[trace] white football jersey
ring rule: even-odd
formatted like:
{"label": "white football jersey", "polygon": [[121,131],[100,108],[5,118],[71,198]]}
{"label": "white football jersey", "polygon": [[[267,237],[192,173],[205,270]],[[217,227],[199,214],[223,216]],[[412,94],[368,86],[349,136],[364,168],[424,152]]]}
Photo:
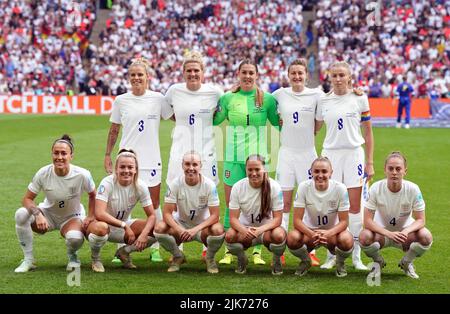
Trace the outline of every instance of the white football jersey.
{"label": "white football jersey", "polygon": [[62,177],[55,174],[53,163],[41,168],[35,175],[27,189],[36,194],[43,190],[46,198],[38,207],[50,212],[59,220],[82,211],[82,207],[80,203],[81,196],[83,192],[92,193],[95,189],[95,184],[89,171],[83,168],[71,164],[69,172],[66,176]]}
{"label": "white football jersey", "polygon": [[409,181],[405,180],[402,181],[402,187],[400,191],[396,193],[391,192],[388,188],[387,183],[387,178],[373,183],[369,190],[369,198],[365,205],[366,208],[375,212],[374,221],[384,228],[391,231],[400,231],[414,222],[414,218],[412,216],[412,211],[425,211],[425,204],[419,187],[415,184]]}
{"label": "white football jersey", "polygon": [[168,90],[165,96],[167,103],[171,106],[176,119],[175,127],[172,133],[172,144],[170,154],[170,159],[182,160],[183,155],[187,152],[193,150],[201,154],[203,160],[216,160],[216,154],[213,125],[213,116],[220,97],[223,93],[219,88],[209,84],[202,84],[200,89],[196,91],[191,91],[186,87],[186,83],[179,83],[171,86]]}
{"label": "white football jersey", "polygon": [[192,186],[188,185],[185,180],[185,175],[183,174],[171,182],[168,187],[165,197],[165,203],[177,204],[177,211],[172,215],[179,221],[189,225],[198,225],[207,219],[210,215],[209,207],[220,205],[218,194],[215,183],[208,178],[202,175],[199,184]]}
{"label": "white football jersey", "polygon": [[147,186],[142,180],[138,179],[137,184],[138,188],[136,191],[134,184],[127,186],[121,186],[118,182],[114,182],[114,175],[109,175],[102,180],[98,188],[96,199],[103,201],[107,203],[107,212],[115,218],[123,221],[127,221],[133,209],[138,201],[141,203],[142,207],[146,207],[152,205],[152,203]]}
{"label": "white football jersey", "polygon": [[291,149],[305,151],[315,147],[314,136],[314,131],[318,100],[324,93],[318,88],[313,89],[305,87],[303,91],[299,93],[294,92],[291,87],[287,88],[281,88],[275,91],[273,94],[278,103],[278,110],[283,123],[280,134],[281,142],[281,146]]}
{"label": "white football jersey", "polygon": [[120,144],[120,148],[125,148],[132,149],[136,152],[140,169],[161,169],[161,161],[159,139],[159,129],[161,116],[164,120],[170,118],[172,114],[171,110],[161,93],[148,90],[141,96],[135,96],[130,92],[116,97],[112,106],[112,110],[110,122],[123,125],[122,136]]}
{"label": "white football jersey", "polygon": [[264,217],[260,214],[261,210],[261,188],[256,189],[251,186],[248,178],[243,178],[232,186],[229,205],[230,210],[240,210],[240,215],[239,219],[240,223],[246,226],[253,226],[257,227],[267,223],[273,218],[272,211],[282,211],[284,206],[283,201],[283,194],[280,185],[270,177],[271,197],[271,207],[270,218]]}
{"label": "white football jersey", "polygon": [[366,142],[361,134],[361,113],[370,111],[368,99],[366,95],[358,96],[351,92],[350,93],[340,96],[333,93],[321,96],[318,103],[317,120],[321,121],[325,121],[326,127],[326,136],[323,145],[323,149],[348,149],[357,148]]}
{"label": "white football jersey", "polygon": [[312,229],[330,229],[339,223],[338,211],[348,211],[350,207],[347,188],[344,184],[333,180],[329,180],[329,188],[325,191],[319,191],[315,188],[315,184],[313,180],[308,180],[299,184],[294,203],[294,208],[304,208],[305,210],[303,220],[306,226]]}

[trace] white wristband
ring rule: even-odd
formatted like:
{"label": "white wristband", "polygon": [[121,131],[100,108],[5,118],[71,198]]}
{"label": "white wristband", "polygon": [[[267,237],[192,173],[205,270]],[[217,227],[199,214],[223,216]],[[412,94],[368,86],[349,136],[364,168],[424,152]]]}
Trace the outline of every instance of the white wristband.
{"label": "white wristband", "polygon": [[126,226],[126,224],[123,220],[121,223],[121,228],[125,228]]}

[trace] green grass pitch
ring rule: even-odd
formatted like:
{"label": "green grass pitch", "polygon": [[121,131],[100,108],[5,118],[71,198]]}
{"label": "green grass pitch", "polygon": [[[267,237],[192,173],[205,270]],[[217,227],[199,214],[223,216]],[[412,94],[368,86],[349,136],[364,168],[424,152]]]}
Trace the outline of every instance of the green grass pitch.
{"label": "green grass pitch", "polygon": [[[414,263],[421,279],[413,280],[405,276],[397,266],[402,254],[399,250],[387,249],[382,252],[388,264],[382,274],[380,286],[368,286],[366,282],[366,272],[354,271],[347,260],[349,275],[345,278],[336,278],[333,271],[325,271],[314,267],[303,279],[293,275],[299,261],[286,251],[286,264],[283,276],[275,277],[271,275],[269,264],[270,260],[268,251],[264,249],[263,254],[268,263],[264,266],[255,266],[250,262],[247,275],[241,276],[234,273],[235,264],[220,267],[220,274],[209,275],[200,259],[201,245],[195,242],[184,245],[188,263],[183,265],[180,273],[172,274],[166,273],[167,263],[150,263],[148,251],[133,254],[138,269],[134,271],[124,270],[110,262],[116,245],[108,243],[101,252],[106,271],[103,275],[91,272],[89,247],[86,241],[79,253],[82,262],[80,286],[67,286],[65,243],[57,231],[42,236],[34,235],[34,251],[38,267],[36,271],[17,275],[13,271],[23,257],[15,234],[14,213],[21,205],[21,200],[31,179],[39,168],[51,162],[50,147],[53,140],[65,133],[71,134],[75,141],[75,154],[73,163],[90,170],[97,185],[104,176],[103,159],[109,125],[109,116],[80,116],[0,115],[0,202],[1,206],[0,231],[0,293],[124,293],[233,293],[434,293],[450,293],[450,281],[448,244],[450,240],[449,190],[450,158],[450,131],[446,129],[374,129],[375,143],[375,180],[382,179],[384,158],[391,150],[399,150],[407,155],[409,169],[407,178],[420,186],[427,206],[426,212],[427,226],[433,233],[434,242],[430,251]],[[167,121],[161,124],[161,148],[164,168],[166,166],[171,142],[170,137],[173,122]],[[324,134],[323,129],[317,139],[317,147],[321,147]],[[133,216],[143,216],[143,210],[136,206]],[[223,215],[224,202],[223,187],[219,187]],[[325,256],[325,251],[322,247],[317,253],[322,260]],[[166,262],[169,255],[162,250]],[[163,183],[161,195],[166,191]],[[43,197],[42,192],[38,197],[39,202]],[[167,168],[163,170],[163,182]],[[370,261],[363,255],[365,263]],[[88,203],[85,196],[82,202]],[[223,249],[217,255],[222,255]],[[219,163],[220,174],[222,169]]]}

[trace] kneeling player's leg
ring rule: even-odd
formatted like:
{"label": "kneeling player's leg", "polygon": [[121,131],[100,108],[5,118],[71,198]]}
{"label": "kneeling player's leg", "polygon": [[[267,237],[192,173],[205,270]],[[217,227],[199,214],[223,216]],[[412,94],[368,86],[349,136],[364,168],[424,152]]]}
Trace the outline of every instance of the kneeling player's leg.
{"label": "kneeling player's leg", "polygon": [[384,267],[385,263],[380,253],[380,249],[384,246],[384,237],[377,234],[367,229],[361,231],[359,238],[359,242],[362,249],[367,256],[373,259],[374,262],[378,263],[382,267]]}
{"label": "kneeling player's leg", "polygon": [[[162,221],[162,211],[160,207],[160,187],[161,177],[160,170],[156,170],[156,176],[158,176],[157,180],[158,184],[154,186],[149,187],[149,189],[153,205],[155,209],[156,221],[157,222]],[[159,250],[159,242],[155,241],[153,241],[151,245],[151,253],[150,258],[152,262],[162,262],[163,260],[161,257]],[[153,184],[155,183],[150,183]]]}
{"label": "kneeling player's leg", "polygon": [[15,214],[16,229],[16,233],[22,250],[24,255],[24,260],[20,266],[15,269],[16,273],[27,272],[35,268],[34,262],[33,251],[33,235],[31,225],[35,220],[34,216],[30,214],[26,208],[22,207],[17,210]]}
{"label": "kneeling player's leg", "polygon": [[224,241],[225,236],[225,232],[223,227],[220,223],[216,223],[208,228],[207,231],[206,242],[207,250],[206,257],[209,259],[214,259],[215,255],[222,245]]}
{"label": "kneeling player's leg", "polygon": [[425,227],[409,235],[407,240],[406,247],[410,246],[409,247],[403,259],[410,264],[416,258],[421,256],[428,251],[431,247],[433,239],[431,232]]}
{"label": "kneeling player's leg", "polygon": [[170,234],[170,232],[171,228],[163,221],[159,221],[161,222],[158,222],[154,229],[154,233],[155,237],[157,240],[165,250],[172,254],[174,257],[181,258],[183,255],[182,251],[178,248],[177,242],[174,236]]}
{"label": "kneeling player's leg", "polygon": [[17,210],[15,214],[16,230],[17,236],[22,249],[24,255],[24,259],[28,261],[33,262],[33,235],[31,225],[35,220],[34,216],[30,214],[26,208],[22,207]]}

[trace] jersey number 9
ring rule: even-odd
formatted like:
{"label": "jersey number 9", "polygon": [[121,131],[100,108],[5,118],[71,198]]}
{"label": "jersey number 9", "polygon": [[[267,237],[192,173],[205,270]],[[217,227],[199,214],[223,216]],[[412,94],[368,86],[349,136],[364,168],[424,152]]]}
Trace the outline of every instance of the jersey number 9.
{"label": "jersey number 9", "polygon": [[299,116],[298,112],[294,112],[293,115],[293,123],[296,124],[297,124],[299,120]]}

